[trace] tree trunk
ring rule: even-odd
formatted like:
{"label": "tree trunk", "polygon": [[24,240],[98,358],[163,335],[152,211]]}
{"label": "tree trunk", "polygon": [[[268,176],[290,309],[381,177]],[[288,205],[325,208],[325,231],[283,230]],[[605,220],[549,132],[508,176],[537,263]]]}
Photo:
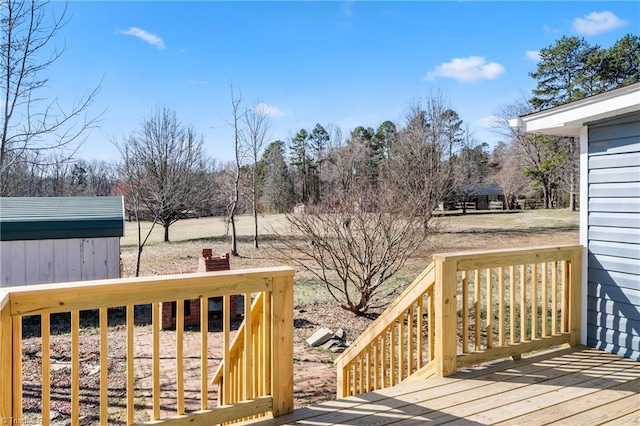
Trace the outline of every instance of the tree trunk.
{"label": "tree trunk", "polygon": [[[237,239],[236,230],[235,219],[235,215],[232,213],[229,218],[232,233],[231,238],[231,255],[235,256],[235,257],[239,256],[239,254],[237,248]],[[235,211],[235,206],[234,209]]]}
{"label": "tree trunk", "polygon": [[570,173],[570,185],[569,206],[569,210],[572,211],[576,211],[576,177],[575,168],[572,163],[572,165]]}
{"label": "tree trunk", "polygon": [[254,199],[253,213],[254,221],[254,248],[258,249],[259,248],[258,235],[258,216],[257,207]]}
{"label": "tree trunk", "polygon": [[169,242],[169,224],[166,224],[164,227],[164,242]]}
{"label": "tree trunk", "polygon": [[143,247],[141,235],[141,225],[139,217],[138,210],[136,209],[135,213],[137,225],[138,237],[138,250],[137,254],[136,267],[135,276],[137,277],[139,276],[141,260],[141,256],[143,249]]}

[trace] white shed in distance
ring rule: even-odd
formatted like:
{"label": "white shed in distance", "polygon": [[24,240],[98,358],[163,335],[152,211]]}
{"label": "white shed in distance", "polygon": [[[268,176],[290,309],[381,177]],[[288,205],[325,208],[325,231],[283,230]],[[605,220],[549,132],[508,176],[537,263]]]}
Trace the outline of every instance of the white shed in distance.
{"label": "white shed in distance", "polygon": [[124,234],[124,210],[122,197],[16,197],[14,198],[0,198],[0,288],[36,284],[119,278],[121,273],[120,250],[120,239]]}

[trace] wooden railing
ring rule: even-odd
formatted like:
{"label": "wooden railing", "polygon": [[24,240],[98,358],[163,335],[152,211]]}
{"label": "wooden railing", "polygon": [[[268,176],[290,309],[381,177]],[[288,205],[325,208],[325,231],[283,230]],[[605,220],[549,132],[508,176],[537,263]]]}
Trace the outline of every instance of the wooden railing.
{"label": "wooden railing", "polygon": [[[268,395],[270,391],[268,371],[270,352],[261,350],[266,347],[270,337],[270,323],[271,307],[270,300],[261,293],[252,301],[245,299],[245,312],[250,312],[249,321],[245,318],[230,345],[229,354],[218,366],[212,378],[212,384],[218,385],[218,404],[227,405]],[[251,375],[246,375],[244,371],[250,371]]]}
{"label": "wooden railing", "polygon": [[[151,305],[152,316],[150,352],[143,357],[149,358],[153,375],[150,387],[151,417],[154,424],[217,424],[269,413],[277,416],[291,412],[293,407],[293,270],[289,268],[266,268],[262,269],[149,277],[7,288],[0,291],[0,423],[49,425],[52,408],[51,369],[52,314],[70,312],[70,371],[69,399],[72,425],[78,425],[86,406],[87,395],[94,394],[98,400],[100,425],[111,423],[113,393],[109,386],[108,374],[114,363],[126,363],[126,378],[124,412],[118,420],[131,424],[135,423],[140,390],[136,373],[140,361],[134,337],[139,337],[134,324],[134,306]],[[244,295],[247,305],[253,299],[263,301],[263,314],[260,326],[245,325],[245,335],[256,336],[255,330],[261,330],[261,337],[243,340],[246,356],[243,363],[234,367],[234,374],[242,378],[245,390],[231,401],[231,387],[225,383],[221,405],[216,407],[208,389],[208,372],[214,367],[208,341],[208,297],[223,297],[224,310],[221,335],[223,360],[231,358],[232,319],[228,315],[231,295]],[[23,413],[22,324],[26,316],[39,317],[41,342],[41,408],[37,419],[26,419]],[[185,354],[192,358],[200,358],[200,388],[199,407],[190,412],[185,411],[184,366],[184,300],[200,299],[200,354]],[[80,352],[85,332],[80,330],[80,311],[99,310],[99,389],[81,389],[81,365]],[[175,365],[170,369],[161,370],[160,337],[160,304],[176,300]],[[126,341],[123,359],[113,359],[110,353],[111,340],[107,338],[109,329],[109,308],[124,307],[126,318],[122,339]],[[174,385],[175,413],[161,417],[161,392],[167,392],[167,383]],[[225,377],[230,377],[230,362],[223,366]],[[259,369],[253,367],[257,361]]]}
{"label": "wooden railing", "polygon": [[337,391],[338,398],[392,386],[400,382],[433,375],[444,376],[453,374],[461,367],[508,357],[518,357],[523,353],[565,344],[575,345],[579,343],[580,323],[580,296],[581,246],[562,246],[509,250],[498,250],[434,255],[434,261],[380,317],[336,360],[338,380]]}
{"label": "wooden railing", "polygon": [[335,361],[337,368],[337,394],[339,398],[394,386],[419,371],[425,377],[430,374],[434,357],[434,291],[435,269],[433,263],[414,280],[414,281],[347,349]]}
{"label": "wooden railing", "polygon": [[575,345],[579,343],[580,325],[580,281],[582,246],[561,246],[442,254],[433,255],[436,266],[436,335],[440,336],[436,341],[437,374],[446,376],[455,373],[457,368],[507,357],[518,357],[524,353],[564,344]]}

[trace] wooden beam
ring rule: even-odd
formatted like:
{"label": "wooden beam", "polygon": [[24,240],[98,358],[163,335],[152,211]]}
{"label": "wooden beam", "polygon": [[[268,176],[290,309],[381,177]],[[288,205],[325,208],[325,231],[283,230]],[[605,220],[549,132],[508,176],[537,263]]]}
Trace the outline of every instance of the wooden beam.
{"label": "wooden beam", "polygon": [[290,268],[260,268],[262,269],[212,272],[119,279],[65,283],[50,285],[25,286],[12,288],[10,302],[12,316],[46,313],[67,312],[74,310],[86,310],[127,305],[145,304],[178,299],[198,299],[202,294],[210,297],[237,294],[241,292],[260,292],[270,290],[273,277],[293,277],[294,270]]}
{"label": "wooden beam", "polygon": [[271,351],[272,368],[271,373],[271,394],[273,398],[273,416],[276,417],[293,412],[293,277],[279,277],[273,280],[271,330],[272,334]]}
{"label": "wooden beam", "polygon": [[273,405],[271,396],[264,397],[259,397],[254,400],[248,401],[244,401],[231,405],[220,406],[210,410],[202,410],[190,413],[186,415],[172,417],[155,422],[153,421],[135,424],[142,425],[155,425],[160,424],[174,426],[208,426],[216,424],[221,424],[234,421],[239,419],[246,418],[271,411]]}
{"label": "wooden beam", "polygon": [[436,275],[435,296],[435,307],[441,311],[436,313],[435,317],[436,353],[436,375],[440,377],[452,375],[456,373],[457,347],[457,305],[456,301],[457,287],[457,267],[455,259],[452,261],[437,259],[434,255]]}
{"label": "wooden beam", "polygon": [[10,315],[9,294],[3,291],[0,295],[0,423],[5,421],[10,422],[12,419],[12,371],[13,335],[12,320]]}
{"label": "wooden beam", "polygon": [[434,260],[453,261],[457,262],[457,271],[483,269],[493,267],[501,267],[531,263],[537,263],[567,259],[571,257],[574,251],[582,251],[582,246],[578,245],[567,245],[563,246],[554,246],[536,247],[520,249],[505,249],[481,251],[458,252],[454,253],[438,254],[434,255]]}
{"label": "wooden beam", "polygon": [[570,345],[574,346],[580,344],[581,311],[581,265],[582,251],[575,251],[570,260],[570,278],[569,301],[569,331],[571,335]]}

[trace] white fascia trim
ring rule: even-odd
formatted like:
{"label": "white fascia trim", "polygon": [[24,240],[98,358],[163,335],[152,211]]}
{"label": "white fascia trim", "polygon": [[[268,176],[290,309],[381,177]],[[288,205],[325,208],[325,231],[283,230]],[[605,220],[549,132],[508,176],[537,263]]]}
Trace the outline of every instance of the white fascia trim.
{"label": "white fascia trim", "polygon": [[633,85],[560,106],[536,113],[510,120],[509,124],[514,127],[520,127],[526,132],[552,134],[572,136],[579,136],[582,127],[585,123],[607,118],[626,113],[640,110],[640,82]]}

